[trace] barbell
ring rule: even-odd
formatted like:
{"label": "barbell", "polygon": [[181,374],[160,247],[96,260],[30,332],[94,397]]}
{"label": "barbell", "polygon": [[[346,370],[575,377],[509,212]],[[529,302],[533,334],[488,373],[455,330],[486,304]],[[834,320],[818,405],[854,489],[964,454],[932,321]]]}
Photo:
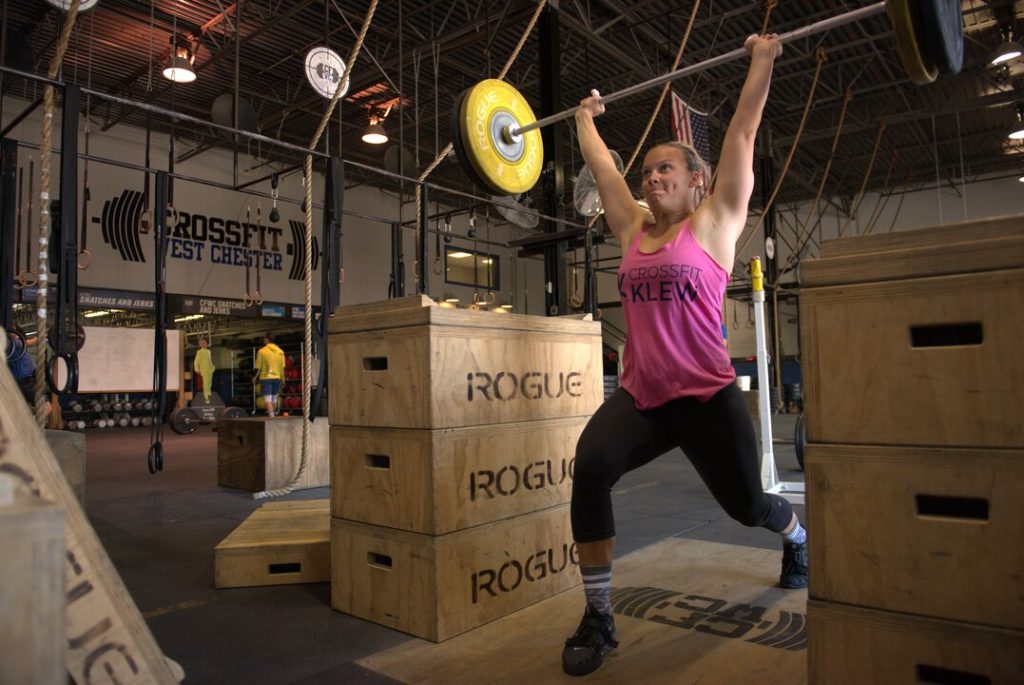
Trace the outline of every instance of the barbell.
{"label": "barbell", "polygon": [[[452,139],[456,155],[469,178],[486,190],[505,195],[518,195],[531,189],[539,178],[543,165],[543,145],[538,128],[573,117],[580,106],[537,120],[526,99],[512,86],[503,80],[489,79],[476,83],[456,99],[452,120]],[[910,79],[919,86],[934,81],[940,74],[957,74],[963,66],[963,33],[960,0],[886,0],[822,20],[779,36],[779,42],[785,44],[883,13],[889,14],[900,59]],[[600,97],[603,105],[646,90],[747,56],[743,47]]]}

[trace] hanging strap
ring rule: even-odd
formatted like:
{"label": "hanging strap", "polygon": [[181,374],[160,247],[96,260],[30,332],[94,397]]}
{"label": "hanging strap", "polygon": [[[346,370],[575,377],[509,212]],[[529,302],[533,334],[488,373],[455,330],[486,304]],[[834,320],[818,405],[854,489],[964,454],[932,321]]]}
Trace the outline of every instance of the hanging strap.
{"label": "hanging strap", "polygon": [[[76,86],[66,86],[64,90],[64,105],[61,136],[62,152],[60,166],[60,202],[51,202],[51,212],[58,216],[48,248],[48,261],[56,264],[58,277],[55,321],[52,338],[48,342],[54,353],[45,365],[45,380],[50,392],[55,394],[78,393],[78,351],[84,343],[84,332],[78,324],[77,291],[77,228],[78,154],[78,121],[80,98],[80,89]],[[62,387],[57,384],[57,360],[63,360],[66,366],[66,379]]]}
{"label": "hanging strap", "polygon": [[864,196],[868,182],[870,178],[880,145],[886,126],[885,122],[880,121],[872,153],[861,184],[856,201],[853,205],[846,221],[840,228],[837,235],[841,238],[845,230],[857,215],[859,208]]}
{"label": "hanging strap", "polygon": [[147,457],[149,471],[152,475],[163,470],[164,456],[162,442],[163,422],[167,412],[167,348],[166,337],[167,321],[166,298],[166,261],[169,242],[167,233],[168,200],[170,193],[170,178],[166,171],[158,171],[155,176],[154,229],[154,299],[155,321],[154,331],[153,410],[151,429],[151,444]]}

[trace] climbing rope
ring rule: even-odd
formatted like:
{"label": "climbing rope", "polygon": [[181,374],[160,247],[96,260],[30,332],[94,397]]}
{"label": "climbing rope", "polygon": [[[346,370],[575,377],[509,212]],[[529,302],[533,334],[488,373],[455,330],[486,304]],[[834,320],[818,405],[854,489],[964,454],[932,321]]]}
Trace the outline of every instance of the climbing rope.
{"label": "climbing rope", "polygon": [[763,34],[767,32],[768,25],[769,25],[772,12],[778,6],[778,0],[766,0],[766,11],[760,34]]}
{"label": "climbing rope", "polygon": [[840,238],[846,229],[856,216],[860,205],[863,200],[867,185],[870,178],[880,145],[886,126],[885,122],[880,122],[872,154],[859,190],[857,199],[851,209],[846,222],[840,228],[838,234]]}
{"label": "climbing rope", "polygon": [[[40,150],[40,218],[38,284],[37,301],[37,324],[35,402],[35,418],[40,427],[45,426],[48,389],[44,371],[47,364],[47,303],[49,270],[48,246],[50,234],[50,163],[52,144],[52,124],[55,107],[54,86],[48,83],[44,89],[44,109]],[[74,28],[80,0],[72,0],[65,16],[65,22],[46,76],[52,81],[57,77]]]}
{"label": "climbing rope", "polygon": [[[265,499],[289,494],[300,481],[307,467],[311,439],[310,424],[310,379],[312,371],[311,357],[312,345],[312,211],[313,154],[307,154],[304,162],[305,210],[305,243],[304,266],[305,270],[304,305],[304,347],[302,356],[303,374],[302,383],[303,393],[302,444],[299,465],[295,475],[288,484],[281,488],[254,493],[253,499]],[[379,1],[372,0],[338,85],[309,145],[310,152],[315,150],[345,89],[344,85],[354,67]],[[321,311],[321,316],[325,321],[331,312]],[[326,354],[326,350],[321,350],[319,354]],[[319,379],[322,384],[326,379]]]}
{"label": "climbing rope", "polygon": [[812,224],[812,219],[816,216],[833,161],[834,161],[849,105],[853,98],[852,90],[847,90],[844,97],[835,134],[833,138],[830,154],[820,181],[814,202],[805,222],[798,230],[796,244],[787,259],[785,266],[778,270],[778,275],[772,285],[776,284],[783,273],[789,270],[798,259],[806,243],[809,239],[814,229],[820,222],[820,218]]}

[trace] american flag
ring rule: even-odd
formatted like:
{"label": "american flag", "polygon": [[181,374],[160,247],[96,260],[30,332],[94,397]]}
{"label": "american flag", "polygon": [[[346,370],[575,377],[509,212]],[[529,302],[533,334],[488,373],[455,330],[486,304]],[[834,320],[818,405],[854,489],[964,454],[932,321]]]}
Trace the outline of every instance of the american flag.
{"label": "american flag", "polygon": [[673,91],[671,95],[672,111],[672,133],[675,140],[693,146],[706,162],[711,163],[710,154],[710,145],[707,115],[692,108]]}

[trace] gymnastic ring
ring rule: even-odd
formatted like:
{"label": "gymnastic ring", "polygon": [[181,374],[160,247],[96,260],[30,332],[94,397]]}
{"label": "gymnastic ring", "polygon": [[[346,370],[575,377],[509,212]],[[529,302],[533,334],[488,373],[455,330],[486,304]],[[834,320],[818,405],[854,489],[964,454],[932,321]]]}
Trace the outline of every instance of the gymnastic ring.
{"label": "gymnastic ring", "polygon": [[172,205],[168,204],[167,209],[167,217],[173,217],[171,224],[171,228],[175,227],[180,219],[180,215],[178,211]]}
{"label": "gymnastic ring", "polygon": [[148,234],[150,230],[152,221],[152,212],[148,209],[144,209],[140,214],[138,219],[137,228],[139,234],[144,235]]}
{"label": "gymnastic ring", "polygon": [[[58,395],[66,393],[76,393],[78,386],[78,366],[77,353],[59,353],[54,355],[46,362],[45,371],[45,377],[47,385],[51,393]],[[56,368],[56,364],[58,360],[63,360],[67,368],[67,376],[65,380],[65,384],[63,388],[57,387],[55,374]]]}
{"label": "gymnastic ring", "polygon": [[27,340],[25,334],[17,324],[14,324],[11,329],[7,330],[8,337],[6,355],[8,363],[13,363],[21,360],[27,352]]}
{"label": "gymnastic ring", "polygon": [[[88,249],[83,249],[78,253],[77,264],[78,271],[82,271],[88,269],[91,264],[92,260],[91,253]],[[85,259],[84,266],[82,259],[84,255]]]}
{"label": "gymnastic ring", "polygon": [[433,263],[432,268],[433,273],[438,276],[442,274],[443,270],[443,265],[440,259],[436,259]]}
{"label": "gymnastic ring", "polygon": [[159,471],[163,471],[163,453],[162,444],[159,442],[154,442],[150,447],[147,456],[147,463],[150,474],[155,474]]}
{"label": "gymnastic ring", "polygon": [[488,292],[484,300],[484,304],[492,304],[497,301],[496,294],[492,291],[488,291]]}
{"label": "gymnastic ring", "polygon": [[260,291],[256,291],[252,299],[252,303],[256,305],[260,305],[265,301]]}
{"label": "gymnastic ring", "polygon": [[254,300],[247,291],[243,295],[242,299],[243,307],[248,308],[254,304]]}
{"label": "gymnastic ring", "polygon": [[34,286],[39,282],[37,273],[26,269],[18,274],[19,289]]}

